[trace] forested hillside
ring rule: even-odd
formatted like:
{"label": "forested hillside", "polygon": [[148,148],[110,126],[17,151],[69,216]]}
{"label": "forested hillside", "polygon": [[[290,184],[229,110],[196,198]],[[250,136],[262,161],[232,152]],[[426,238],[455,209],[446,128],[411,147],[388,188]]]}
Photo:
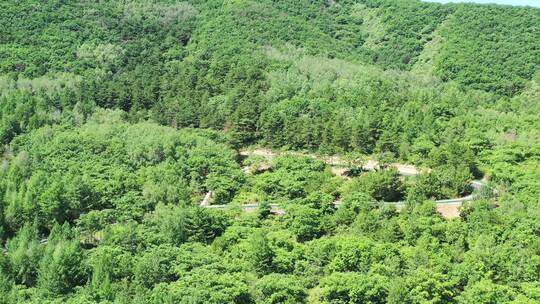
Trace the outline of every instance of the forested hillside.
{"label": "forested hillside", "polygon": [[[540,303],[540,9],[492,5],[426,3],[416,0],[140,0],[85,1],[81,0],[8,0],[0,2],[0,134],[2,162],[0,169],[0,303],[515,303]],[[449,219],[437,212],[441,200],[469,197],[455,218]],[[394,164],[418,167],[418,174],[402,177]],[[267,148],[281,153],[248,155],[245,149]],[[344,161],[338,167],[324,160],[331,156]],[[372,172],[364,168],[368,161],[378,161]]]}

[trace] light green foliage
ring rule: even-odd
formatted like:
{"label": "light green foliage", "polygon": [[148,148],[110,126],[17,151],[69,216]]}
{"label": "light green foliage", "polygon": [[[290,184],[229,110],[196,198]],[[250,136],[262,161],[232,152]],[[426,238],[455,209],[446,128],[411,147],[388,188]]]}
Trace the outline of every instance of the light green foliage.
{"label": "light green foliage", "polygon": [[18,284],[24,284],[27,286],[35,286],[38,272],[39,262],[43,255],[43,246],[40,241],[36,225],[27,224],[19,230],[16,236],[7,242],[5,255],[7,258],[3,265],[3,273],[8,274],[12,272],[11,279]]}
{"label": "light green foliage", "polygon": [[326,170],[326,165],[321,161],[309,157],[297,156],[280,156],[273,160],[271,171],[253,176],[248,182],[249,188],[259,193],[268,200],[275,201],[282,201],[285,199],[300,199],[305,198],[310,194],[317,191],[323,191],[331,194],[336,189],[332,182],[333,178],[332,174]]}
{"label": "light green foliage", "polygon": [[378,275],[365,275],[348,272],[342,273],[336,272],[321,281],[320,285],[321,291],[321,296],[323,303],[370,303],[374,304],[379,303],[386,303],[385,299],[388,292],[387,282],[385,282],[384,278]]}
{"label": "light green foliage", "polygon": [[[40,225],[50,226],[53,221],[74,221],[83,213],[93,210],[115,209],[116,216],[123,218],[138,218],[157,203],[190,204],[194,194],[210,190],[216,190],[218,202],[225,202],[237,190],[243,177],[230,152],[223,146],[188,132],[180,132],[150,124],[137,126],[115,121],[114,115],[97,116],[82,128],[74,131],[64,131],[59,128],[45,128],[20,138],[13,145],[15,154],[27,155],[28,173],[22,177],[21,183],[6,187],[6,220],[16,227],[23,218],[32,219],[32,212],[40,212]],[[13,179],[12,175],[17,173],[17,166],[13,165],[6,177],[6,183]],[[222,157],[222,162],[211,161]]]}
{"label": "light green foliage", "polygon": [[462,295],[459,299],[459,303],[502,303],[509,302],[516,296],[512,289],[506,286],[501,286],[493,283],[487,280],[483,280],[475,284]]}
{"label": "light green foliage", "polygon": [[152,291],[149,298],[150,303],[209,303],[215,304],[224,303],[246,304],[253,303],[249,291],[248,286],[239,275],[215,272],[201,269],[190,274],[176,283],[158,285]]}
{"label": "light green foliage", "polygon": [[[0,3],[0,303],[240,303],[342,303],[540,303],[540,119],[539,9],[508,6],[430,3],[416,0],[158,0],[64,1],[6,0]],[[472,193],[471,180],[485,178],[477,200],[462,205],[459,218],[443,219],[434,200],[461,197]],[[281,156],[252,156],[242,160],[243,148],[265,148],[283,152]],[[422,174],[404,178],[392,167],[396,164],[415,164]],[[229,204],[228,209],[199,207],[204,195],[211,194],[209,205]],[[380,168],[370,172],[361,168],[377,159]],[[241,210],[245,203],[259,203],[259,209]],[[398,206],[383,201],[403,201]],[[334,168],[328,163],[344,161]]]}
{"label": "light green foliage", "polygon": [[70,227],[67,223],[62,226],[57,225],[52,228],[41,260],[40,265],[37,284],[39,288],[54,296],[62,295],[72,292],[75,287],[85,283],[86,277],[86,270],[83,264],[84,254],[78,240],[78,236],[71,231]]}
{"label": "light green foliage", "polygon": [[256,284],[256,301],[259,303],[270,304],[285,303],[283,304],[305,303],[306,293],[305,287],[299,282],[299,278],[294,276],[277,274],[270,274],[259,279]]}
{"label": "light green foliage", "polygon": [[160,246],[158,247],[148,249],[136,262],[134,272],[135,277],[134,281],[148,289],[161,282],[166,282],[178,280],[178,276],[175,272],[175,266],[179,249],[176,247]]}

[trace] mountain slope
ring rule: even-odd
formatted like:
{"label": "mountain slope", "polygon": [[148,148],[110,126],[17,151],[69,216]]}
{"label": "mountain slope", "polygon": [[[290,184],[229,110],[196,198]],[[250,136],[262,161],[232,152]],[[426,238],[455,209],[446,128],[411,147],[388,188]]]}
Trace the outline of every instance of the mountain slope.
{"label": "mountain slope", "polygon": [[[412,0],[114,0],[4,0],[0,6],[0,303],[212,303],[260,304],[281,303],[540,303],[540,98],[540,9],[468,4],[443,5]],[[439,214],[433,201],[450,198],[475,199],[460,206],[459,217],[448,221]],[[415,176],[402,177],[392,164],[407,164],[409,168],[425,168]],[[281,152],[269,158],[239,152],[252,148]],[[330,167],[323,159],[343,160],[342,167]],[[479,179],[486,185],[471,188],[471,181]],[[205,205],[227,205],[224,209],[201,208]],[[379,164],[367,173],[365,164]],[[398,210],[388,201],[402,201]]]}

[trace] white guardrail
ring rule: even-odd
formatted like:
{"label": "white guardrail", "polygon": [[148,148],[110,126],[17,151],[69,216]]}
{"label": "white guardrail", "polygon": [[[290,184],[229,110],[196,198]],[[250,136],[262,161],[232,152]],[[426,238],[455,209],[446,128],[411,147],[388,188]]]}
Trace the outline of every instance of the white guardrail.
{"label": "white guardrail", "polygon": [[[475,200],[478,196],[478,192],[482,187],[487,186],[485,180],[475,180],[470,183],[473,189],[473,193],[464,197],[445,199],[435,201],[435,205],[460,205],[465,202]],[[258,203],[254,203],[239,205],[213,205],[209,204],[212,194],[211,190],[205,196],[200,205],[202,207],[214,209],[222,209],[235,207],[239,207],[245,210],[251,210],[256,209],[260,206]],[[422,171],[414,166],[401,164],[392,164],[397,170],[400,175],[405,176],[412,176],[417,175]],[[280,154],[267,149],[255,149],[257,150],[243,151],[239,155],[245,156],[249,156],[253,155],[260,156],[270,159]],[[340,160],[336,155],[325,159],[325,163],[330,166],[343,166],[344,162]],[[375,170],[378,166],[378,162],[369,159],[362,167],[365,170]],[[403,206],[406,201],[400,201],[396,202],[381,202],[386,205]],[[317,158],[315,156],[297,153],[289,153],[292,154]],[[278,204],[270,204],[269,206],[274,209],[281,206]],[[333,203],[338,207],[341,203],[339,200]],[[495,194],[497,192],[493,189],[492,190]]]}

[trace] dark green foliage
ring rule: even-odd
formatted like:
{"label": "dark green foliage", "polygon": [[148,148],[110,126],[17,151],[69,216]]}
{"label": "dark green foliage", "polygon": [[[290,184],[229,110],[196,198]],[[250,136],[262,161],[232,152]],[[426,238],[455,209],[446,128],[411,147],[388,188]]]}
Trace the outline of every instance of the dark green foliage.
{"label": "dark green foliage", "polygon": [[540,20],[540,10],[515,7],[483,6],[457,6],[453,15],[449,19],[449,24],[442,34],[445,41],[436,60],[438,73],[444,80],[451,79],[473,88],[508,95],[513,95],[520,92],[538,69],[540,62],[540,51],[537,47],[540,39],[540,33],[536,27]]}
{"label": "dark green foliage", "polygon": [[272,264],[275,254],[269,244],[269,241],[264,231],[260,231],[255,233],[254,233],[249,241],[250,251],[250,255],[248,256],[250,259],[254,269],[257,273],[264,274],[271,272],[273,267]]}
{"label": "dark green foliage", "polygon": [[365,173],[345,184],[343,192],[346,194],[356,192],[360,192],[368,194],[371,197],[378,201],[395,202],[402,199],[404,192],[404,188],[398,172],[394,168],[389,170],[385,170]]}
{"label": "dark green foliage", "polygon": [[[341,303],[540,303],[539,219],[540,215],[540,52],[540,9],[490,5],[453,4],[447,5],[410,0],[237,0],[143,1],[9,0],[0,2],[0,287],[0,303]],[[459,219],[444,219],[435,200],[462,197],[474,192],[470,181],[482,178],[486,181],[474,200],[461,206]],[[249,146],[274,148],[283,155],[251,156],[242,162],[241,150]],[[423,172],[415,177],[402,177],[393,166],[412,163]],[[205,194],[210,193],[209,205],[229,204],[228,209],[199,207]],[[370,159],[380,161],[378,170],[364,170]],[[259,210],[241,205],[259,202]]]}
{"label": "dark green foliage", "polygon": [[365,0],[358,2],[365,3],[365,7],[362,7],[362,11],[369,10],[373,10],[376,16],[380,21],[384,29],[380,29],[385,33],[382,37],[374,37],[376,44],[370,48],[364,50],[372,61],[383,66],[388,67],[402,69],[410,69],[422,51],[425,44],[431,39],[431,35],[437,28],[453,11],[452,7],[416,1],[406,0]]}

